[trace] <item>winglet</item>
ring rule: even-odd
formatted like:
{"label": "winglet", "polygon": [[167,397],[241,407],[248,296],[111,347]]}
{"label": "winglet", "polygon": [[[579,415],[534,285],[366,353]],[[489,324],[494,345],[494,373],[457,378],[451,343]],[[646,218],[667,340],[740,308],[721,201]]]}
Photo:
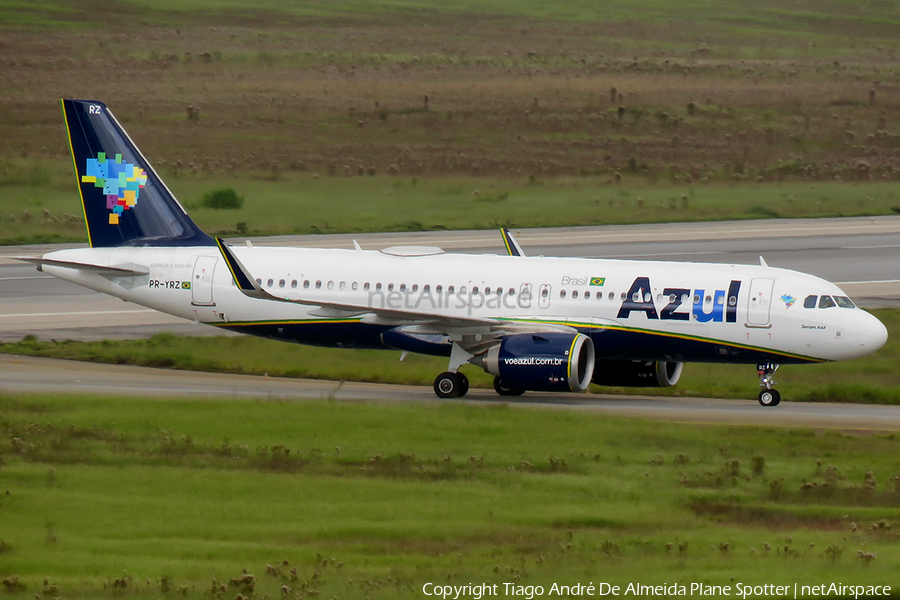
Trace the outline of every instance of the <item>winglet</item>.
{"label": "winglet", "polygon": [[762,255],[759,258],[761,268],[762,267],[768,267],[768,265]]}
{"label": "winglet", "polygon": [[254,297],[266,297],[270,296],[253,279],[230,249],[221,238],[216,237],[215,241],[220,251],[238,289],[246,295]]}
{"label": "winglet", "polygon": [[524,258],[525,254],[511,233],[507,228],[502,228],[500,229],[507,252],[511,256],[520,256]]}

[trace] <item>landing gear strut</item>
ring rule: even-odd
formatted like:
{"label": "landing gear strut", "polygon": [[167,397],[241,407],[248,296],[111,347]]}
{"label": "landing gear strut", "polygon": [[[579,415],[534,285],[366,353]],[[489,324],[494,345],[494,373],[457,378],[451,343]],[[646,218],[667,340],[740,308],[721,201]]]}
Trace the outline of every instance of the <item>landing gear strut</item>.
{"label": "landing gear strut", "polygon": [[772,387],[776,384],[773,375],[780,365],[772,363],[759,363],[757,368],[760,379],[760,385],[763,389],[759,392],[758,399],[759,403],[763,406],[771,407],[779,404],[781,400],[781,396],[779,392]]}
{"label": "landing gear strut", "polygon": [[458,398],[466,395],[469,389],[469,382],[467,377],[463,373],[447,371],[438,375],[434,381],[433,388],[437,396],[441,398]]}

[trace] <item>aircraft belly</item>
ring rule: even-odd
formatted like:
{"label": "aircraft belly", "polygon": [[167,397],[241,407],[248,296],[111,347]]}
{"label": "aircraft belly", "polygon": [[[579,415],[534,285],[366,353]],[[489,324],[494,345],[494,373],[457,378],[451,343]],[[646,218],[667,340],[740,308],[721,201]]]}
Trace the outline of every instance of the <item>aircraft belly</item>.
{"label": "aircraft belly", "polygon": [[661,360],[681,362],[695,362],[753,364],[770,361],[776,361],[781,364],[821,362],[816,358],[738,343],[667,331],[607,328],[599,331],[595,330],[590,332],[594,345],[597,359],[638,360]]}
{"label": "aircraft belly", "polygon": [[338,348],[385,349],[380,336],[391,326],[368,325],[357,320],[309,320],[289,322],[232,322],[219,326],[225,329],[241,333],[283,341],[293,342],[313,346]]}

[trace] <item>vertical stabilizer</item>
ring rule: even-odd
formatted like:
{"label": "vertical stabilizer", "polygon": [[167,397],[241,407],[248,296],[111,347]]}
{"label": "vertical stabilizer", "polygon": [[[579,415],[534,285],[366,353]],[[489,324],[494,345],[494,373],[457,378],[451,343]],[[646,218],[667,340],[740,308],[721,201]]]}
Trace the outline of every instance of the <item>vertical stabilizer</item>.
{"label": "vertical stabilizer", "polygon": [[89,242],[92,247],[109,247],[127,245],[215,245],[214,241],[196,226],[135,145],[105,104],[97,101],[62,99],[62,105],[83,207]]}

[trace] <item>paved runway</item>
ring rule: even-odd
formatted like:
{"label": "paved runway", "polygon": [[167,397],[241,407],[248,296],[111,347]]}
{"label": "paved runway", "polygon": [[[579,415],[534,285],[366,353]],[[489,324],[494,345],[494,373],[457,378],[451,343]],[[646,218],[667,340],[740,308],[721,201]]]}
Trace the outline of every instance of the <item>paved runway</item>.
{"label": "paved runway", "polygon": [[686,423],[754,424],[777,427],[807,427],[861,432],[876,431],[900,431],[900,407],[892,406],[784,402],[776,408],[763,408],[755,400],[729,400],[686,398],[661,398],[645,396],[599,396],[583,394],[552,394],[530,393],[518,398],[501,399],[491,390],[471,390],[465,400],[438,400],[430,387],[310,380],[166,370],[118,365],[105,365],[0,354],[0,394],[63,394],[80,393],[96,395],[287,400],[330,399],[341,401],[413,401],[419,403],[464,402],[478,404],[501,403],[516,407],[537,407],[562,410],[576,410],[609,415],[630,416]]}
{"label": "paved runway", "polygon": [[[780,220],[636,225],[516,230],[514,234],[529,255],[592,257],[749,264],[757,263],[761,254],[770,265],[804,271],[841,284],[845,291],[865,307],[900,306],[900,217]],[[65,245],[14,247],[0,249],[0,341],[15,341],[30,333],[44,339],[74,339],[87,340],[144,337],[163,331],[194,335],[223,334],[218,330],[172,317],[86,290],[35,271],[33,267],[11,259],[15,256],[37,256]],[[503,247],[497,230],[476,231],[284,236],[254,239],[256,245],[352,248],[352,240],[356,238],[364,249],[379,249],[394,245],[435,245],[454,252],[503,253]]]}

